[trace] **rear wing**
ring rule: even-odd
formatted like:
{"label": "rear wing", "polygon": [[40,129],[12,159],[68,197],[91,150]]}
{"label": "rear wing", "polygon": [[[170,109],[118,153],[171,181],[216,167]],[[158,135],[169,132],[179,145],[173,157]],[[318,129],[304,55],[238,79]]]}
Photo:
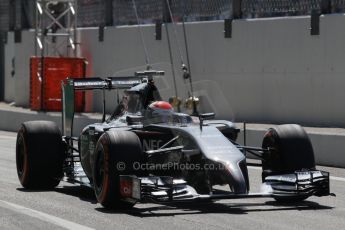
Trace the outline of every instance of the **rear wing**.
{"label": "rear wing", "polygon": [[[73,124],[75,109],[75,91],[100,90],[127,89],[142,83],[148,82],[154,76],[160,75],[164,75],[164,71],[149,70],[149,71],[136,72],[135,76],[123,77],[109,77],[105,79],[99,78],[95,78],[77,79],[69,78],[63,81],[61,86],[62,88],[62,132],[64,136],[73,137]],[[103,121],[105,116],[105,97],[103,93]]]}

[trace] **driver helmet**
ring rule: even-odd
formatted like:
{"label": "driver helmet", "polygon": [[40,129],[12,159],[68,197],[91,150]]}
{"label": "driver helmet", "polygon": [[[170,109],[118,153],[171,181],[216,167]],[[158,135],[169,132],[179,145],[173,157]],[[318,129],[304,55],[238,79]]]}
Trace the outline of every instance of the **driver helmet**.
{"label": "driver helmet", "polygon": [[174,112],[172,105],[170,103],[163,101],[154,101],[156,102],[152,102],[148,107],[147,112],[147,117],[154,120],[151,121],[153,122],[169,122],[170,118],[172,118],[172,116]]}

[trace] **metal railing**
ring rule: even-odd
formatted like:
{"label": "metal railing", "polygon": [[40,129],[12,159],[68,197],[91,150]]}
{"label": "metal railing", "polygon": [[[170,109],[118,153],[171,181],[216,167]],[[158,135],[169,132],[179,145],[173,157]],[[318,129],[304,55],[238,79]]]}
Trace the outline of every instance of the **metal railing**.
{"label": "metal railing", "polygon": [[9,5],[9,1],[0,1],[0,30],[6,31],[9,30],[9,17],[10,19],[9,13],[9,9],[10,9]]}
{"label": "metal railing", "polygon": [[[308,15],[314,12],[340,13],[345,12],[345,0],[77,0],[78,9],[78,16],[77,23],[78,27],[130,25],[138,23],[134,10],[134,4],[137,9],[140,24],[154,23],[157,21],[163,21],[167,13],[167,2],[169,4],[174,21],[192,21],[219,20],[232,18],[234,14],[234,4],[239,4],[239,11],[236,15],[242,18],[272,17],[281,16]],[[0,31],[15,30],[35,27],[35,0],[0,0]]]}
{"label": "metal railing", "polygon": [[320,10],[320,5],[322,0],[273,0],[269,1],[265,0],[242,0],[242,8],[243,16],[247,18],[269,17],[284,16],[305,15],[310,14],[314,10]]}

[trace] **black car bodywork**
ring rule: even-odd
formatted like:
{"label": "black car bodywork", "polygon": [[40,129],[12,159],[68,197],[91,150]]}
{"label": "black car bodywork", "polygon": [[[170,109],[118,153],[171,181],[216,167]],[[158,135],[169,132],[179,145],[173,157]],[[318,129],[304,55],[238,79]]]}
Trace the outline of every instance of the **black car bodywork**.
{"label": "black car bodywork", "polygon": [[[57,179],[94,188],[98,201],[107,208],[122,204],[133,204],[137,202],[168,202],[210,199],[225,199],[255,197],[272,197],[278,200],[302,200],[312,195],[321,196],[330,195],[329,186],[329,173],[315,170],[315,163],[310,142],[305,133],[299,126],[292,125],[270,130],[264,137],[264,143],[262,147],[243,146],[235,142],[239,131],[232,122],[223,120],[213,120],[214,114],[200,114],[194,117],[181,113],[172,113],[164,117],[152,117],[148,111],[148,105],[153,101],[162,100],[153,81],[153,75],[163,75],[162,71],[142,71],[130,77],[79,79],[68,79],[62,83],[63,102],[62,166],[62,170]],[[123,98],[110,117],[106,119],[104,111],[103,122],[87,125],[77,138],[73,134],[74,102],[75,91],[94,90],[113,90],[124,90]],[[251,152],[263,160],[263,185],[269,188],[263,193],[249,193],[249,181],[245,152]],[[19,178],[25,173],[25,152],[22,141],[27,148],[28,142],[24,140],[29,134],[24,132],[19,135],[17,143],[17,166]],[[307,164],[294,163],[299,156],[289,152],[293,160],[285,159],[290,148],[284,146],[293,139],[296,141],[291,144],[302,148],[301,161],[308,160]],[[219,191],[213,188],[214,185],[229,185],[230,191]],[[301,134],[291,137],[294,133]],[[308,152],[308,157],[302,152]],[[295,136],[299,136],[297,142]],[[24,187],[29,187],[23,183]]]}

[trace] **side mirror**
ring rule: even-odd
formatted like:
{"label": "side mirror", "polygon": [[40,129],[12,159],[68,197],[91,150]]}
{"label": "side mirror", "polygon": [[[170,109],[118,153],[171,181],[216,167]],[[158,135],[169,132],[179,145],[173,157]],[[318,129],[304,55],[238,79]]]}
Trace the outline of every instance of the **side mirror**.
{"label": "side mirror", "polygon": [[215,113],[211,112],[213,113],[207,113],[201,114],[200,113],[199,118],[203,120],[208,120],[216,118],[215,117]]}
{"label": "side mirror", "polygon": [[216,118],[215,117],[215,113],[203,113],[205,114],[201,114],[199,115],[200,125],[200,131],[202,131],[203,123],[204,120],[208,120]]}

